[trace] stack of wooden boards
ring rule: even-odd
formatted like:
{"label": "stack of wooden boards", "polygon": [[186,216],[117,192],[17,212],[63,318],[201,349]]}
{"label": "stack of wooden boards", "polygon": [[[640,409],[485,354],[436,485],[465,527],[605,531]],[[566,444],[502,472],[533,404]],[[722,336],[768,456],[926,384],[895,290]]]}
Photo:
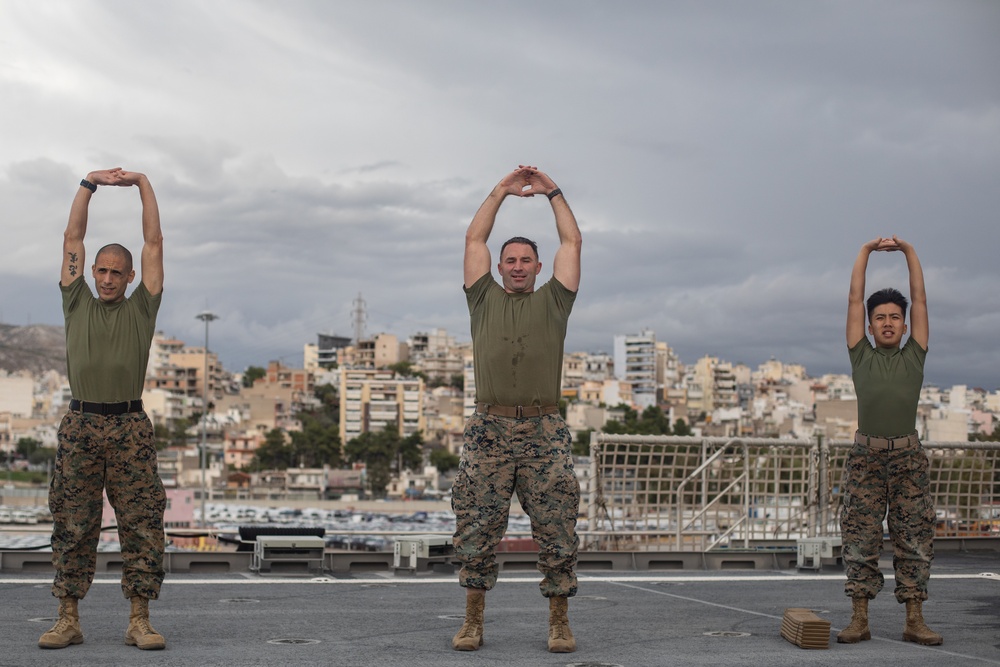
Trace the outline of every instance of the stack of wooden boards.
{"label": "stack of wooden boards", "polygon": [[786,640],[802,648],[811,649],[828,649],[831,625],[830,621],[824,620],[817,616],[812,610],[803,608],[787,608],[784,614],[782,623],[781,634]]}

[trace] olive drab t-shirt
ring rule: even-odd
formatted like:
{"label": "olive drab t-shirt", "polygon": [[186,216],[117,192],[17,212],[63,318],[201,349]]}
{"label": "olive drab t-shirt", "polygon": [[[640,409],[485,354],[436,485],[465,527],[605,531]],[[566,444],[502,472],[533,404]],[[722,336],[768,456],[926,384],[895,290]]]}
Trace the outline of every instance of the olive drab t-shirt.
{"label": "olive drab t-shirt", "polygon": [[96,298],[81,274],[68,286],[61,286],[65,324],[68,375],[73,398],[94,402],[119,402],[137,399],[142,396],[151,342],[155,331],[155,322],[162,295],[152,296],[141,281],[128,299],[109,305]]}
{"label": "olive drab t-shirt", "polygon": [[576,295],[554,278],[533,292],[525,294],[509,294],[487,273],[465,290],[470,312],[477,402],[503,406],[550,406],[559,404],[564,342],[568,320]]}
{"label": "olive drab t-shirt", "polygon": [[886,349],[874,347],[864,336],[849,352],[852,366],[852,376],[857,397],[859,431],[870,436],[891,437],[915,432],[918,401],[923,382],[923,373],[926,351],[910,337],[902,348]]}

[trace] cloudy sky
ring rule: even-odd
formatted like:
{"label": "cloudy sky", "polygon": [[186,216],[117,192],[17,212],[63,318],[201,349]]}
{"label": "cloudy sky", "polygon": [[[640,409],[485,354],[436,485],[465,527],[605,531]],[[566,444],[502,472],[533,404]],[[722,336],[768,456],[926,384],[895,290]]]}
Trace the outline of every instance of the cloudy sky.
{"label": "cloudy sky", "polygon": [[[0,322],[61,324],[58,278],[62,231],[79,179],[92,169],[118,166],[147,173],[158,196],[165,236],[166,278],[159,328],[194,345],[203,342],[204,327],[194,316],[207,307],[222,317],[211,326],[211,345],[231,371],[277,359],[300,365],[302,345],[322,331],[353,335],[352,302],[361,294],[367,307],[366,332],[408,335],[441,327],[468,341],[468,316],[461,288],[464,230],[492,186],[517,164],[537,164],[563,188],[584,232],[583,277],[566,349],[611,352],[614,335],[651,329],[689,364],[706,354],[755,366],[771,357],[807,365],[809,373],[850,372],[843,329],[850,268],[863,241],[894,233],[916,245],[926,272],[931,323],[927,381],[1000,388],[1000,271],[998,265],[1000,186],[1000,4],[990,0],[785,2],[341,2],[5,0],[0,5],[0,204],[6,260],[0,267]],[[141,247],[137,190],[100,189],[92,201],[88,250],[113,240]],[[515,233],[535,237],[548,276],[557,236],[546,199],[507,199],[494,230],[493,247]],[[870,263],[869,288],[906,285],[905,263],[900,253],[878,253]]]}

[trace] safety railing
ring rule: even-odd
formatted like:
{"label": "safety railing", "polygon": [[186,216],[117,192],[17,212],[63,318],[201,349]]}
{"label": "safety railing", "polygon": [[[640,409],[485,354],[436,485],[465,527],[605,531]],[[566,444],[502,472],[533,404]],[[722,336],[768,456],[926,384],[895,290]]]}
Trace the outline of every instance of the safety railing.
{"label": "safety railing", "polygon": [[[599,550],[644,550],[709,551],[720,548],[755,548],[802,538],[838,535],[842,475],[852,442],[796,439],[710,438],[666,436],[629,436],[594,433],[591,439],[590,497],[585,548]],[[930,492],[937,512],[937,535],[943,537],[1000,536],[1000,442],[924,442],[929,461]]]}

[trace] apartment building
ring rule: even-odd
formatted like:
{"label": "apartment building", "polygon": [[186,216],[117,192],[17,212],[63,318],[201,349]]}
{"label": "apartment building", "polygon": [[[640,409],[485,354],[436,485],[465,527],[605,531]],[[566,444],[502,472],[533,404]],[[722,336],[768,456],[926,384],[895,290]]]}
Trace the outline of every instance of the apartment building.
{"label": "apartment building", "polygon": [[304,368],[314,372],[322,368],[328,368],[338,362],[338,352],[350,345],[350,338],[331,334],[317,334],[317,343],[304,345]]}
{"label": "apartment building", "polygon": [[655,333],[650,330],[645,330],[638,334],[616,335],[614,339],[613,361],[615,378],[630,385],[635,408],[640,412],[646,408],[657,404],[657,354]]}
{"label": "apartment building", "polygon": [[406,437],[418,431],[426,431],[426,426],[423,414],[424,381],[420,378],[401,378],[390,371],[370,369],[343,369],[339,390],[341,415],[340,424],[340,441],[345,444],[363,433],[382,431],[391,421],[396,423],[401,437]]}

